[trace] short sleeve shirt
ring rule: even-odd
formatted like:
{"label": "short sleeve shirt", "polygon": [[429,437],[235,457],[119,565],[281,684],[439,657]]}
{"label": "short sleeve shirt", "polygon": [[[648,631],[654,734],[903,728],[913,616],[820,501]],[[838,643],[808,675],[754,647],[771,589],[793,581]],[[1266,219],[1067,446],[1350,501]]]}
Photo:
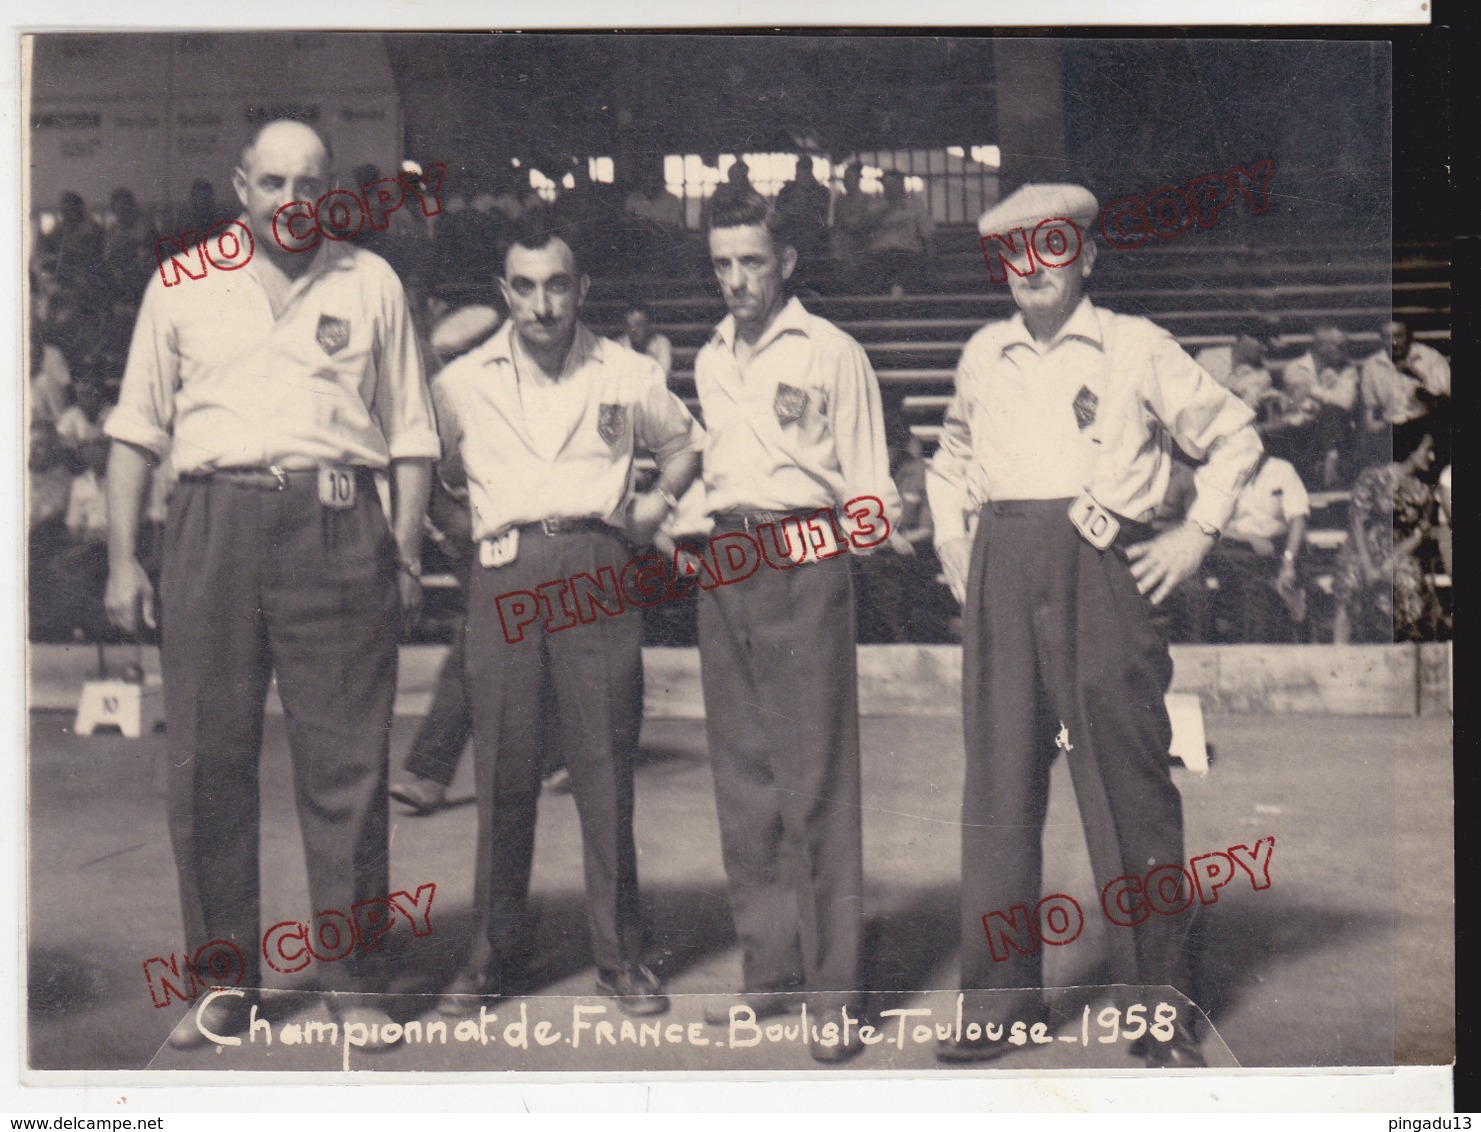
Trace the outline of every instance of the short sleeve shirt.
{"label": "short sleeve shirt", "polygon": [[514,526],[550,518],[597,518],[621,528],[636,455],[650,453],[661,465],[681,452],[703,450],[706,435],[679,399],[667,389],[663,373],[653,360],[579,327],[556,388],[535,390],[516,357],[512,324],[506,323],[490,340],[447,366],[437,377],[433,389],[448,475],[455,460],[468,487],[474,539],[491,538]]}
{"label": "short sleeve shirt", "polygon": [[212,265],[199,279],[175,272],[169,260],[147,289],[135,328],[116,413],[108,420],[107,434],[170,458],[179,474],[198,474],[225,468],[279,466],[293,470],[338,463],[384,469],[393,458],[437,458],[438,439],[416,339],[399,279],[382,258],[351,245],[324,243],[307,271],[293,283],[277,316],[248,259],[225,271]]}
{"label": "short sleeve shirt", "polygon": [[1227,538],[1248,542],[1254,539],[1274,540],[1286,534],[1295,518],[1310,516],[1309,494],[1294,467],[1285,460],[1271,458],[1264,461],[1254,476],[1237,497],[1235,509],[1224,531]]}
{"label": "short sleeve shirt", "polygon": [[709,511],[835,509],[863,496],[878,498],[891,525],[899,523],[900,501],[889,471],[878,382],[862,346],[830,322],[811,314],[793,297],[762,336],[744,367],[735,356],[735,322],[728,315],[696,357],[695,380],[711,441],[706,453],[704,471]]}

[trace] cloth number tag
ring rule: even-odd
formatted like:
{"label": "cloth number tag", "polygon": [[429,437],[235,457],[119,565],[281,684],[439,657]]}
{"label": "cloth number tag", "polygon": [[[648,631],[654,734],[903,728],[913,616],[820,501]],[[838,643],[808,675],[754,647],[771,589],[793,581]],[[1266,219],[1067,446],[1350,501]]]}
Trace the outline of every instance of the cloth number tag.
{"label": "cloth number tag", "polygon": [[1119,520],[1096,501],[1087,491],[1074,501],[1069,510],[1069,517],[1080,534],[1098,550],[1104,550],[1113,543],[1120,531]]}
{"label": "cloth number tag", "polygon": [[330,466],[318,468],[318,498],[323,507],[334,510],[351,510],[355,505],[357,496],[355,472],[352,468]]}
{"label": "cloth number tag", "polygon": [[[798,522],[799,529],[795,532],[788,532],[789,557],[799,565],[812,561],[821,561],[838,555],[840,551],[831,518],[825,513],[805,520],[786,520]],[[789,536],[793,533],[799,536],[794,540]]]}
{"label": "cloth number tag", "polygon": [[517,558],[519,541],[519,528],[512,528],[497,537],[484,539],[480,543],[480,564],[483,568],[490,569],[502,567],[514,562]]}

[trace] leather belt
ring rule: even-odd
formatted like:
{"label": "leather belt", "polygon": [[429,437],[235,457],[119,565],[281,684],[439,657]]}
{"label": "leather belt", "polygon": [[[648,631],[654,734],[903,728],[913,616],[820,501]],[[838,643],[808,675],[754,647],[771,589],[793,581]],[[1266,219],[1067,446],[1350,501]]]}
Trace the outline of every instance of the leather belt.
{"label": "leather belt", "polygon": [[778,525],[788,519],[808,520],[817,514],[818,510],[827,510],[826,507],[791,511],[767,511],[763,510],[731,511],[719,513],[714,516],[714,527],[728,530],[749,532],[767,525]]}
{"label": "leather belt", "polygon": [[[264,467],[239,467],[217,469],[209,472],[182,474],[179,481],[190,483],[227,483],[259,490],[286,491],[291,482],[318,476],[321,468],[287,469],[275,465]],[[362,466],[354,466],[348,469],[354,473],[358,484],[363,487],[373,486],[374,474],[372,469]]]}
{"label": "leather belt", "polygon": [[[1056,522],[1067,514],[1067,510],[1073,500],[1067,497],[1062,499],[1027,499],[991,501],[981,506],[980,512],[983,516],[990,515],[1012,518],[1041,518]],[[1117,546],[1131,545],[1151,537],[1155,532],[1149,522],[1132,519],[1118,513],[1114,513],[1121,526],[1115,542]]]}
{"label": "leather belt", "polygon": [[533,535],[538,534],[550,537],[578,533],[591,533],[620,534],[619,530],[600,519],[592,517],[554,517],[519,525],[517,529],[523,534]]}

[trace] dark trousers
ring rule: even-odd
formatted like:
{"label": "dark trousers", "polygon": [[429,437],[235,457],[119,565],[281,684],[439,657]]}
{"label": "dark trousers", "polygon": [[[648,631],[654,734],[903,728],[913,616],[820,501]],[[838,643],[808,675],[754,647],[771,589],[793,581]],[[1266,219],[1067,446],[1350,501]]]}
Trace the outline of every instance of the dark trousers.
{"label": "dark trousers", "polygon": [[596,611],[596,620],[548,633],[540,620],[524,628],[521,641],[508,642],[498,614],[497,597],[514,590],[534,591],[543,584],[610,566],[619,574],[632,553],[616,534],[585,532],[552,536],[522,532],[517,561],[495,569],[474,566],[469,591],[465,669],[474,729],[478,825],[475,912],[485,925],[486,945],[475,942],[475,960],[501,979],[518,971],[531,932],[526,909],[532,863],[537,806],[547,737],[565,757],[582,830],[588,916],[595,962],[604,975],[641,960],[643,942],[633,831],[633,767],[642,719],[641,614],[630,606],[613,618]]}
{"label": "dark trousers", "polygon": [[707,732],[715,785],[723,854],[747,991],[760,992],[802,984],[820,1010],[858,999],[862,904],[862,846],[855,620],[850,557],[843,556],[782,571],[763,566],[748,579],[705,592],[700,600],[699,629]]}
{"label": "dark trousers", "polygon": [[[995,962],[990,952],[982,916],[1023,904],[1032,910],[1042,894],[1042,829],[1047,811],[1050,768],[1062,727],[1067,732],[1067,757],[1098,887],[1122,875],[1144,876],[1155,864],[1184,864],[1181,801],[1167,765],[1172,728],[1163,701],[1173,673],[1168,648],[1149,618],[1150,603],[1136,591],[1121,542],[1101,553],[1081,537],[1069,521],[1067,500],[992,503],[983,509],[973,549],[964,616],[963,694],[966,762],[963,810],[962,983],[965,990],[1042,987],[1042,947]],[[1117,981],[1188,988],[1183,942],[1193,917],[1152,915],[1137,928],[1111,927]],[[1123,536],[1128,542],[1148,532],[1123,519]],[[1087,917],[1102,915],[1097,895],[1081,904]]]}
{"label": "dark trousers", "polygon": [[472,734],[472,722],[465,685],[466,616],[459,619],[454,629],[450,646],[437,675],[431,703],[417,734],[405,763],[406,770],[412,774],[435,781],[445,787],[451,785],[464,750]]}
{"label": "dark trousers", "polygon": [[[386,897],[389,890],[386,779],[400,618],[394,543],[369,474],[361,475],[355,508],[331,511],[318,503],[316,476],[294,474],[283,492],[222,481],[180,482],[170,502],[161,585],[163,679],[169,755],[170,825],[180,883],[187,947],[222,938],[236,944],[246,964],[245,985],[260,986],[259,861],[259,766],[265,694],[274,671],[285,712],[301,830],[307,858],[310,907],[294,911],[299,919],[330,909],[350,915],[357,901]],[[379,990],[382,973],[373,956],[355,950],[343,960],[315,965],[322,985],[329,989]]]}

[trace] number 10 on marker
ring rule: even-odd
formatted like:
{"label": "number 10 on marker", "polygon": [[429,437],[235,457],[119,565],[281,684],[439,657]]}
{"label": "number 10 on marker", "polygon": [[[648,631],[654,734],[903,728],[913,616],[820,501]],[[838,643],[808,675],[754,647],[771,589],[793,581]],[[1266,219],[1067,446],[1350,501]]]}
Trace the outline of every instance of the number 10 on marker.
{"label": "number 10 on marker", "polygon": [[1104,550],[1112,544],[1119,533],[1120,526],[1118,519],[1098,503],[1087,491],[1074,501],[1069,510],[1069,518],[1084,538],[1099,550]]}
{"label": "number 10 on marker", "polygon": [[318,492],[321,505],[327,508],[337,510],[347,510],[354,507],[356,496],[356,486],[353,470],[341,467],[321,467],[319,471]]}

